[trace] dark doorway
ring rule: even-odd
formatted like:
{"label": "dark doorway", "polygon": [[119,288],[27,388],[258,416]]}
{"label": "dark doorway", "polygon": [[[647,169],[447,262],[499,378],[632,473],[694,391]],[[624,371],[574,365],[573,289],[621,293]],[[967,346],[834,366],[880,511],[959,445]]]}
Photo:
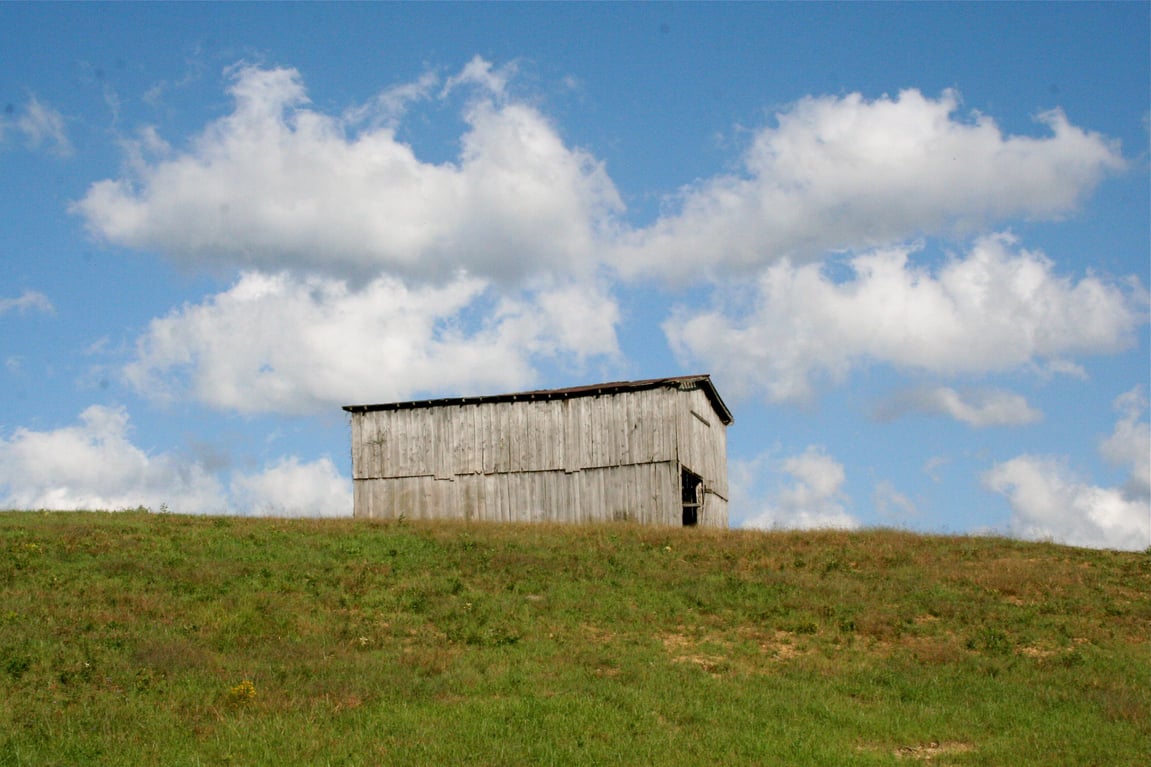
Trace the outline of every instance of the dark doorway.
{"label": "dark doorway", "polygon": [[694,526],[698,524],[700,506],[702,501],[702,478],[686,469],[681,469],[682,522],[683,526]]}

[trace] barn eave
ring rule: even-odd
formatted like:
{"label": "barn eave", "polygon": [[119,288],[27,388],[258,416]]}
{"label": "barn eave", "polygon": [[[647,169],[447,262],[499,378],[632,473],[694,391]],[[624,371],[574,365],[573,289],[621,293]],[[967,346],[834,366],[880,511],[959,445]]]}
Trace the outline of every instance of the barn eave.
{"label": "barn eave", "polygon": [[669,387],[685,390],[699,389],[703,390],[717,415],[725,425],[729,425],[735,420],[707,374],[689,376],[614,382],[564,388],[501,394],[421,400],[387,403],[343,406],[343,410],[353,414],[380,411],[468,405],[503,402],[559,400],[580,397],[610,395],[624,392]]}

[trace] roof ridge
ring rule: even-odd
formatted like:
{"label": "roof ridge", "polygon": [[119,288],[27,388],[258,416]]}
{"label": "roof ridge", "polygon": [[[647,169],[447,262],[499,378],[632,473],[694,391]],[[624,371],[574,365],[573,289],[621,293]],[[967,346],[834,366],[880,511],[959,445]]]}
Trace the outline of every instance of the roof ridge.
{"label": "roof ridge", "polygon": [[618,381],[551,389],[543,389],[488,395],[467,396],[360,405],[345,405],[342,409],[351,413],[360,413],[374,411],[485,403],[506,401],[563,399],[575,396],[592,396],[627,391],[634,391],[674,385],[681,387],[694,388],[690,385],[701,385],[715,409],[726,425],[733,421],[733,417],[716,390],[708,373],[682,376],[624,381]]}

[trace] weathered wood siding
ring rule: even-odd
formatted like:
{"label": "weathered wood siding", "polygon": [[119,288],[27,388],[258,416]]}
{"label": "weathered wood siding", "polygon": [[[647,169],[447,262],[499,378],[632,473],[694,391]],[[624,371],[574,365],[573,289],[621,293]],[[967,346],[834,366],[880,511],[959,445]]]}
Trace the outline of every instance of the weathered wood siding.
{"label": "weathered wood siding", "polygon": [[551,471],[461,475],[450,481],[427,476],[355,481],[355,514],[363,517],[392,519],[402,517],[410,519],[458,518],[473,520],[526,522],[549,521],[567,522],[626,521],[660,525],[680,524],[679,470],[673,462],[583,470],[579,472]]}
{"label": "weathered wood siding", "polygon": [[428,476],[446,478],[462,475],[564,470],[570,472],[587,469],[677,460],[680,405],[671,389],[661,389],[559,400],[486,403],[365,412],[353,418],[353,470],[355,479],[394,478]]}
{"label": "weathered wood siding", "polygon": [[728,523],[728,503],[729,495],[727,479],[726,426],[717,415],[703,390],[673,392],[678,408],[678,458],[683,467],[703,478],[703,495],[699,521],[701,525],[726,527]]}
{"label": "weathered wood siding", "polygon": [[356,516],[379,518],[461,518],[483,520],[580,522],[623,519],[649,524],[681,524],[680,466],[704,478],[706,493],[699,524],[727,526],[726,429],[703,391],[665,387],[563,398],[388,408],[352,414],[352,458]]}

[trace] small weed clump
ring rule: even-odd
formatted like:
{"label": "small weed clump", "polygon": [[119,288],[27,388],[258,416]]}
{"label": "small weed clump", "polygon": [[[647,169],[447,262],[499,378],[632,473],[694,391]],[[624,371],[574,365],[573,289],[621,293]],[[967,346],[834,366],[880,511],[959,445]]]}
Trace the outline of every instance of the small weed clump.
{"label": "small weed clump", "polygon": [[242,706],[252,703],[256,697],[256,689],[253,683],[249,680],[245,679],[228,690],[228,702],[236,706]]}
{"label": "small weed clump", "polygon": [[918,536],[894,531],[773,533],[645,528],[623,523],[596,527],[186,517],[142,512],[53,514],[0,512],[0,765],[403,764],[892,765],[914,760],[956,765],[1120,765],[1141,763],[1151,736],[1151,662],[1146,645],[1151,616],[1151,556],[986,538]]}

